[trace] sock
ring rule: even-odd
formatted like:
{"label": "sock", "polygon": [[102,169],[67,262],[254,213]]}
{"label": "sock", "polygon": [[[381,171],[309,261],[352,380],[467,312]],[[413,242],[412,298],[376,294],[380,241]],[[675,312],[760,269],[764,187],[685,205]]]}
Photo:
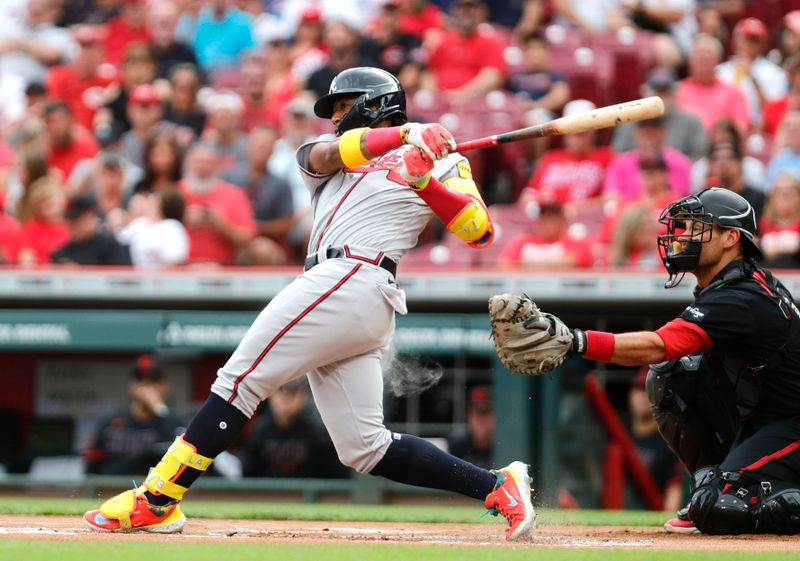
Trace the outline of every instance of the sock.
{"label": "sock", "polygon": [[382,476],[393,481],[418,486],[451,491],[482,500],[494,489],[496,477],[489,471],[444,452],[426,440],[415,436],[403,434],[396,435],[382,460],[371,470],[370,475]]}
{"label": "sock", "polygon": [[[217,395],[212,393],[205,403],[193,418],[183,437],[184,442],[195,447],[197,453],[208,458],[214,458],[229,447],[239,435],[248,419],[239,410]],[[193,483],[203,472],[186,465],[173,482],[183,487],[190,487]],[[152,505],[162,506],[174,500],[170,497],[162,494],[156,494],[146,491],[145,496]]]}

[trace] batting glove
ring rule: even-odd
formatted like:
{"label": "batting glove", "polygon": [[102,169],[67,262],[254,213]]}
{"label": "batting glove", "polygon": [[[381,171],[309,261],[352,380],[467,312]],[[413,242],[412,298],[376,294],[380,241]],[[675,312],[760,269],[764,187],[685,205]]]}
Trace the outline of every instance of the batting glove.
{"label": "batting glove", "polygon": [[407,146],[403,152],[402,163],[398,172],[411,189],[418,191],[425,189],[430,181],[431,175],[431,171],[434,166],[433,160],[424,152],[415,146]]}
{"label": "batting glove", "polygon": [[438,123],[425,124],[415,123],[409,123],[400,127],[400,133],[403,143],[411,145],[425,152],[428,157],[433,160],[440,160],[448,156],[448,154],[455,151],[456,147],[456,143],[452,133]]}

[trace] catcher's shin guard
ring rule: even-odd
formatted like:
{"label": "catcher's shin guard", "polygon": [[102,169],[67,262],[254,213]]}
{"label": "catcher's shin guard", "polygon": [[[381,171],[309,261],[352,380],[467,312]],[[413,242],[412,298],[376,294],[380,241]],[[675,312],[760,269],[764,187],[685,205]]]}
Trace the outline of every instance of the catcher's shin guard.
{"label": "catcher's shin guard", "polygon": [[695,473],[693,479],[693,485],[695,489],[689,501],[689,517],[698,529],[704,534],[731,535],[754,533],[756,529],[756,518],[750,506],[743,498],[749,494],[745,488],[743,494],[733,493],[723,493],[722,488],[731,482],[723,479],[723,475],[717,466],[703,467]]}
{"label": "catcher's shin guard", "polygon": [[[756,525],[758,533],[789,534],[800,534],[800,489],[792,488],[783,490],[767,496],[756,511]],[[762,484],[761,489],[768,493],[768,484]]]}
{"label": "catcher's shin guard", "polygon": [[721,463],[730,448],[735,435],[735,412],[713,387],[715,383],[710,374],[701,368],[701,356],[693,356],[651,365],[646,382],[648,397],[661,435],[690,474],[702,467]]}
{"label": "catcher's shin guard", "polygon": [[184,441],[183,436],[178,436],[161,460],[149,473],[144,483],[144,487],[151,493],[155,495],[163,495],[177,501],[181,501],[188,488],[176,483],[176,479],[188,468],[205,472],[214,460],[198,454],[193,446]]}

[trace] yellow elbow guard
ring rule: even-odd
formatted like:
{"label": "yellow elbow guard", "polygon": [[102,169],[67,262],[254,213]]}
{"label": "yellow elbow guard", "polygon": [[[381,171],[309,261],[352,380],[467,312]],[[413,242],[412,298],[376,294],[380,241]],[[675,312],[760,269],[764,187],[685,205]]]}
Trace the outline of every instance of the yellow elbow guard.
{"label": "yellow elbow guard", "polygon": [[493,229],[487,212],[484,207],[476,202],[472,202],[463,209],[447,226],[452,233],[467,243],[476,247],[482,247],[491,242],[493,235]]}
{"label": "yellow elbow guard", "polygon": [[358,128],[349,130],[342,134],[339,140],[339,151],[342,161],[346,167],[351,168],[359,167],[371,160],[363,154],[361,148],[361,142],[363,134],[370,129],[366,128]]}
{"label": "yellow elbow guard", "polygon": [[182,500],[187,488],[170,481],[187,467],[200,471],[206,471],[214,460],[200,455],[196,451],[179,436],[171,446],[157,465],[151,469],[143,485],[151,492],[164,495],[176,500]]}

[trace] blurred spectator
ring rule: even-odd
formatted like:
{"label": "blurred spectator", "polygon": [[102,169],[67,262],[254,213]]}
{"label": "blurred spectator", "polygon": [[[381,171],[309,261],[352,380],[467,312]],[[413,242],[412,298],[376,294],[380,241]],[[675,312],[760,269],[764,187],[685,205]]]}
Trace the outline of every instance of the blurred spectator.
{"label": "blurred spectator", "polygon": [[172,187],[182,178],[182,154],[173,134],[166,131],[158,131],[149,137],[145,145],[143,153],[143,177],[136,185],[134,191],[138,193],[156,193]]}
{"label": "blurred spectator", "polygon": [[280,245],[285,241],[294,223],[292,191],[288,182],[273,175],[267,168],[277,136],[273,128],[257,127],[250,132],[247,147],[247,162],[239,165],[222,175],[223,179],[242,188],[246,194],[254,210],[259,236],[251,245],[249,253],[251,264],[258,265],[276,265],[285,263],[286,257]]}
{"label": "blurred spectator", "polygon": [[269,170],[276,176],[288,182],[291,187],[296,226],[290,231],[290,242],[300,256],[304,258],[311,227],[311,198],[299,168],[296,163],[296,150],[302,145],[316,138],[314,130],[315,117],[313,111],[313,103],[307,97],[297,97],[287,104],[282,115],[281,126],[282,135],[275,143],[272,156],[269,162]]}
{"label": "blurred spectator", "polygon": [[800,181],[789,173],[778,174],[768,192],[763,216],[759,224],[760,246],[764,255],[765,264],[771,268],[800,268]]}
{"label": "blurred spectator", "polygon": [[200,11],[192,40],[192,46],[201,67],[204,71],[212,74],[216,71],[232,68],[239,66],[243,52],[256,46],[250,17],[242,11],[232,7],[229,0],[209,0],[207,6]]}
{"label": "blurred spectator", "polygon": [[694,0],[697,6],[696,15],[698,22],[698,31],[709,35],[716,38],[722,42],[727,44],[728,34],[728,26],[727,22],[738,20],[744,10],[745,6],[748,2],[745,0]]}
{"label": "blurred spectator", "polygon": [[66,200],[61,184],[54,177],[47,175],[33,182],[21,198],[18,208],[18,217],[21,223],[19,238],[9,247],[9,257],[12,262],[25,266],[48,263],[52,252],[64,244],[69,239],[69,229],[64,219],[64,212]]}
{"label": "blurred spectator", "polygon": [[440,8],[434,3],[427,0],[406,0],[406,5],[405,10],[399,22],[399,27],[402,32],[417,36],[420,40],[424,40],[429,31],[442,29],[444,26],[444,16]]}
{"label": "blurred spectator", "polygon": [[53,172],[49,167],[47,150],[43,147],[35,145],[21,146],[15,154],[13,164],[8,173],[6,189],[4,200],[4,212],[21,218],[19,205],[24,204],[21,200],[30,195],[30,186],[39,179],[49,175]]}
{"label": "blurred spectator", "polygon": [[230,91],[212,93],[205,102],[205,106],[208,116],[207,127],[203,137],[215,145],[220,158],[218,171],[222,172],[247,163],[247,140],[242,128],[242,115],[244,111],[244,103],[239,95]]}
{"label": "blurred spectator", "polygon": [[744,91],[750,110],[750,122],[757,125],[761,123],[762,109],[766,103],[783,97],[788,89],[787,77],[782,68],[765,58],[763,54],[767,39],[767,29],[761,21],[753,17],[743,19],[736,24],[733,33],[734,54],[729,60],[720,64],[716,70],[716,74],[724,83],[740,87]]}
{"label": "blurred spectator", "polygon": [[175,39],[175,31],[180,14],[180,9],[173,0],[161,0],[150,4],[148,18],[148,29],[152,39],[150,46],[152,52],[157,62],[156,77],[162,79],[168,78],[173,68],[178,64],[187,63],[197,65],[197,59],[193,50],[186,44]]}
{"label": "blurred spectator", "polygon": [[703,123],[706,130],[710,131],[719,119],[731,119],[742,134],[747,131],[751,120],[745,96],[739,87],[726,84],[717,77],[715,70],[723,55],[723,48],[717,39],[703,34],[698,34],[694,39],[692,51],[689,58],[689,76],[680,82],[676,103],[677,107],[698,116]]}
{"label": "blurred spectator", "polygon": [[[266,51],[265,64],[260,67],[260,71],[263,75],[263,86],[260,92],[263,98],[265,122],[272,126],[279,126],[282,114],[286,105],[301,89],[301,84],[297,77],[292,71],[291,46],[289,41],[275,41],[270,43]],[[254,110],[250,107],[253,103],[246,98],[246,116]],[[245,126],[252,127],[254,121],[250,119]]]}
{"label": "blurred spectator", "polygon": [[[744,181],[747,185],[763,191],[767,188],[764,180],[765,174],[765,167],[761,160],[752,156],[746,155],[742,161]],[[729,142],[741,147],[742,143],[740,133],[733,123],[727,119],[720,119],[710,132],[710,143]],[[692,167],[692,191],[697,192],[707,187],[709,162],[707,156],[706,155],[695,162]]]}
{"label": "blurred spectator", "polygon": [[[272,119],[273,109],[272,104],[267,101],[266,90],[268,71],[266,64],[266,57],[260,53],[253,52],[245,55],[241,70],[242,76],[241,94],[243,105],[241,120],[243,132],[248,132],[256,125],[273,124],[276,122]],[[289,99],[293,96],[293,92],[288,92]]]}
{"label": "blurred spectator", "polygon": [[[675,105],[677,83],[674,72],[664,68],[654,68],[648,75],[646,83],[642,86],[642,96],[647,97],[656,95],[662,98],[665,106],[664,118],[666,133],[666,144],[678,150],[693,160],[704,157],[707,151],[708,137],[701,120],[694,114],[682,110]],[[624,152],[634,149],[636,123],[627,123],[613,128],[613,147],[616,152]]]}
{"label": "blurred spectator", "polygon": [[97,28],[87,26],[77,29],[76,38],[80,48],[74,62],[51,68],[46,79],[46,88],[50,99],[65,102],[70,108],[77,122],[87,130],[93,130],[96,111],[106,102],[106,90],[117,81],[117,71],[111,66],[103,63],[104,57],[103,37],[101,31]]}
{"label": "blurred spectator", "polygon": [[214,145],[205,141],[195,142],[188,152],[185,163],[184,177],[179,184],[187,203],[185,221],[190,240],[190,263],[198,263],[230,265],[235,263],[241,251],[249,245],[257,231],[252,208],[247,197],[240,188],[219,179],[218,174],[220,157]]}
{"label": "blurred spectator", "polygon": [[308,6],[302,13],[294,33],[290,55],[292,62],[292,72],[301,82],[305,82],[311,74],[326,64],[328,59],[327,50],[323,43],[323,31],[322,14],[316,6]]}
{"label": "blurred spectator", "polygon": [[564,205],[558,201],[542,201],[539,206],[539,215],[532,225],[535,233],[525,233],[512,237],[503,248],[498,258],[498,263],[502,266],[513,266],[543,269],[581,267],[590,267],[593,263],[592,251],[585,230],[578,227],[570,228],[569,223],[564,211]]}
{"label": "blurred spectator", "polygon": [[111,210],[124,207],[135,185],[140,179],[143,171],[123,156],[112,150],[102,150],[93,158],[82,160],[76,164],[68,180],[68,184],[71,193],[85,193],[94,194],[98,202],[101,216],[105,216]]}
{"label": "blurred spectator", "polygon": [[118,0],[61,0],[63,7],[60,20],[57,25],[61,27],[71,27],[77,24],[89,24],[96,25],[105,23],[117,14],[119,10]]}
{"label": "blurred spectator", "polygon": [[639,203],[630,205],[622,210],[616,220],[607,253],[607,265],[618,267],[656,268],[662,265],[657,245],[658,225],[657,219],[658,215],[650,204]]}
{"label": "blurred spectator", "polygon": [[709,149],[709,173],[708,186],[717,186],[727,188],[735,192],[747,200],[754,209],[757,219],[761,218],[764,209],[765,195],[762,191],[747,184],[744,179],[741,149],[737,145],[727,142],[718,142],[711,145]]}
{"label": "blurred spectator", "polygon": [[800,110],[800,58],[792,64],[789,70],[789,90],[781,97],[768,101],[764,105],[762,115],[763,128],[765,133],[771,135],[775,135],[778,131],[780,125],[787,111],[792,110]]}
{"label": "blurred spectator", "polygon": [[605,0],[589,2],[582,0],[551,0],[556,15],[555,22],[561,25],[573,27],[587,35],[600,34],[615,30],[624,25],[629,25],[630,23],[619,9],[619,3]]}
{"label": "blurred spectator", "polygon": [[607,198],[628,202],[641,198],[643,192],[640,172],[640,160],[644,157],[660,156],[666,162],[669,178],[669,186],[679,196],[688,195],[690,187],[691,162],[687,156],[675,149],[665,144],[666,131],[664,117],[657,118],[638,122],[634,132],[636,149],[616,155],[610,162],[604,184],[603,193]]}
{"label": "blurred spectator", "polygon": [[146,196],[144,202],[148,205],[145,213],[134,220],[117,235],[117,239],[128,244],[131,260],[134,267],[152,269],[181,265],[187,261],[189,253],[189,237],[182,223],[185,211],[185,198],[176,188],[168,188]]}
{"label": "blurred spectator", "polygon": [[282,385],[267,401],[267,407],[255,418],[240,450],[244,477],[302,477],[333,478],[348,477],[349,470],[338,461],[336,453],[311,399],[306,378],[302,377]]}
{"label": "blurred spectator", "polygon": [[0,264],[7,264],[11,262],[11,252],[13,247],[19,239],[21,228],[18,220],[11,215],[5,212],[5,205],[4,201],[0,201]]}
{"label": "blurred spectator", "polygon": [[[630,417],[629,429],[638,455],[651,474],[656,484],[663,494],[663,510],[675,511],[684,505],[682,468],[674,455],[659,432],[657,423],[653,415],[645,386],[648,367],[643,367],[633,379],[628,395],[628,402]],[[645,508],[646,504],[641,498],[627,497],[625,504],[627,508]]]}
{"label": "blurred spectator", "polygon": [[544,35],[539,32],[534,32],[523,38],[524,68],[518,69],[511,73],[508,79],[508,89],[513,92],[528,100],[527,109],[531,111],[537,110],[545,112],[542,116],[533,120],[540,122],[554,119],[555,115],[570,98],[570,89],[563,74],[553,68],[550,59],[550,47]]}
{"label": "blurred spectator", "polygon": [[364,66],[374,66],[377,62],[367,57],[367,53],[375,54],[376,48],[362,48],[361,46],[369,43],[370,39],[363,39],[359,37],[358,31],[343,21],[330,21],[324,27],[324,44],[328,51],[328,62],[310,74],[306,83],[306,89],[312,91],[318,98],[327,94],[333,77],[343,70],[351,67]]}
{"label": "blurred spectator", "polygon": [[455,104],[462,103],[501,87],[505,80],[506,68],[503,53],[505,45],[500,36],[492,28],[479,25],[483,6],[481,0],[455,0],[451,6],[451,19],[448,28],[430,39],[428,64],[436,89],[443,91],[447,100]]}
{"label": "blurred spectator", "polygon": [[483,468],[490,469],[493,464],[492,456],[494,440],[495,417],[491,397],[491,389],[487,386],[477,386],[470,389],[466,415],[466,431],[461,431],[448,436],[448,447],[450,453],[473,464]]}
{"label": "blurred spectator", "polygon": [[792,10],[784,15],[776,49],[770,52],[770,58],[775,57],[782,65],[784,69],[791,69],[800,62],[800,10]]}
{"label": "blurred spectator", "polygon": [[792,110],[787,112],[781,124],[775,146],[775,154],[768,164],[765,179],[765,185],[772,185],[779,174],[786,172],[791,174],[796,178],[800,178],[800,110]]}
{"label": "blurred spectator", "polygon": [[106,61],[116,66],[120,64],[126,51],[131,44],[136,43],[148,44],[151,40],[151,34],[146,22],[149,8],[147,0],[121,0],[120,14],[107,21],[107,35],[105,43],[105,51]]}
{"label": "blurred spectator", "polygon": [[151,355],[141,355],[137,360],[128,384],[129,406],[100,423],[96,432],[81,454],[87,462],[87,472],[108,475],[130,475],[145,472],[156,463],[181,431],[180,422],[171,412],[167,403],[170,391],[170,385],[163,371]]}
{"label": "blurred spectator", "polygon": [[251,17],[253,29],[253,35],[258,48],[260,49],[270,42],[276,39],[287,39],[288,37],[286,22],[281,17],[283,10],[275,10],[275,2],[264,3],[264,0],[239,0],[239,8]]}
{"label": "blurred spectator", "polygon": [[51,254],[51,262],[57,264],[90,265],[130,265],[130,257],[127,249],[119,244],[114,236],[103,231],[98,213],[98,207],[93,194],[77,194],[69,199],[65,214],[69,227],[70,236],[67,242]]}
{"label": "blurred spectator", "polygon": [[137,86],[129,93],[127,107],[127,116],[131,129],[121,135],[122,155],[140,169],[144,169],[144,149],[147,142],[154,132],[163,115],[163,104],[155,88],[147,84]]}
{"label": "blurred spectator", "polygon": [[99,147],[95,139],[82,128],[76,124],[69,108],[64,102],[57,101],[48,103],[44,112],[44,118],[50,153],[50,167],[59,170],[64,178],[69,177],[73,168],[81,159],[93,157],[97,152]]}
{"label": "blurred spectator", "polygon": [[176,125],[175,136],[178,143],[182,148],[188,147],[193,141],[201,136],[206,122],[206,115],[199,104],[197,95],[200,89],[201,81],[198,69],[194,65],[188,64],[178,64],[173,69],[170,75],[171,98],[164,114],[164,120]]}
{"label": "blurred spectator", "polygon": [[[519,42],[530,34],[536,32],[548,18],[551,7],[550,2],[546,0],[521,0],[522,7],[520,17],[512,26],[514,29],[514,35]],[[494,7],[498,2],[494,2],[492,12],[495,12]]]}
{"label": "blurred spectator", "polygon": [[78,48],[69,31],[54,25],[59,16],[60,8],[59,3],[53,0],[28,0],[25,18],[18,21],[8,18],[0,19],[0,81],[16,79],[21,83],[21,89],[31,82],[44,82],[48,67],[63,62],[68,62],[76,56]]}
{"label": "blurred spectator", "polygon": [[652,46],[656,65],[671,69],[677,69],[691,49],[692,39],[697,30],[697,22],[695,12],[695,0],[622,0],[621,5],[625,17],[640,29],[652,32]]}
{"label": "blurred spectator", "polygon": [[[595,132],[590,131],[581,133],[565,135],[563,139],[563,149],[551,149],[542,156],[521,197],[522,204],[529,200],[544,200],[555,199],[563,203],[580,201],[595,197],[601,194],[606,171],[613,155],[611,148],[595,146]],[[586,100],[572,100],[564,107],[564,117],[589,111],[595,108],[594,104]]]}
{"label": "blurred spectator", "polygon": [[406,91],[413,91],[418,88],[421,72],[425,64],[425,53],[421,46],[421,40],[415,35],[400,31],[400,21],[403,8],[403,0],[380,0],[381,6],[378,17],[369,36],[372,40],[364,44],[362,48],[375,49],[373,53],[367,53],[367,58],[377,61],[378,66],[397,76]]}
{"label": "blurred spectator", "polygon": [[103,109],[99,110],[95,120],[95,128],[99,129],[110,126],[114,134],[118,135],[129,130],[131,126],[129,115],[129,97],[137,86],[150,85],[155,78],[156,62],[150,50],[145,43],[130,43],[126,48],[121,64],[120,85],[109,88],[107,101]]}

